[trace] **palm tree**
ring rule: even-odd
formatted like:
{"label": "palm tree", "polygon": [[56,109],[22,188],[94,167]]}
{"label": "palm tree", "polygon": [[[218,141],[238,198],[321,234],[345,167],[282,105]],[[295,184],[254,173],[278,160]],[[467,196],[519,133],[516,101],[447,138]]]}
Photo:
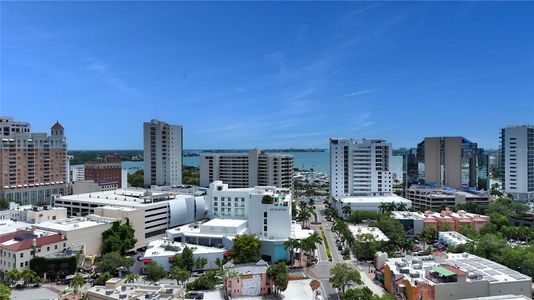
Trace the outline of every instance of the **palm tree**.
{"label": "palm tree", "polygon": [[304,201],[300,201],[298,205],[300,210],[305,210],[307,207],[308,203]]}
{"label": "palm tree", "polygon": [[351,208],[349,204],[345,204],[342,208],[342,212],[343,212],[344,219],[347,219],[351,212]]}
{"label": "palm tree", "polygon": [[78,294],[79,290],[85,283],[85,281],[83,277],[80,273],[76,273],[76,274],[72,279],[69,284],[69,288],[70,286],[73,290],[75,294]]}
{"label": "palm tree", "polygon": [[406,203],[402,202],[398,203],[396,206],[396,210],[401,211],[405,211],[407,210],[407,206]]}
{"label": "palm tree", "polygon": [[297,216],[297,220],[298,220],[302,222],[302,227],[305,227],[306,222],[308,222],[311,215],[310,211],[307,209],[302,209],[304,210],[300,210]]}
{"label": "palm tree", "polygon": [[26,286],[33,281],[36,277],[36,273],[33,271],[27,268],[24,268],[20,274],[20,278],[23,279],[24,285],[25,286]]}
{"label": "palm tree", "polygon": [[383,214],[387,211],[388,207],[388,203],[384,202],[383,202],[379,204],[378,208],[380,213]]}
{"label": "palm tree", "polygon": [[294,250],[302,247],[301,242],[299,239],[288,238],[288,240],[284,242],[284,247],[289,251],[290,255],[290,265],[293,266],[294,262]]}
{"label": "palm tree", "polygon": [[314,223],[316,223],[317,225],[318,221],[318,216],[316,211],[314,210],[316,209],[310,208],[310,213],[313,215],[314,219]]}
{"label": "palm tree", "polygon": [[136,282],[139,278],[139,275],[138,275],[134,273],[129,273],[126,275],[125,282],[126,283],[132,283]]}
{"label": "palm tree", "polygon": [[315,231],[305,239],[302,241],[303,247],[307,252],[308,250],[308,257],[314,257],[313,252],[317,249],[317,245],[315,244],[322,244],[322,237]]}

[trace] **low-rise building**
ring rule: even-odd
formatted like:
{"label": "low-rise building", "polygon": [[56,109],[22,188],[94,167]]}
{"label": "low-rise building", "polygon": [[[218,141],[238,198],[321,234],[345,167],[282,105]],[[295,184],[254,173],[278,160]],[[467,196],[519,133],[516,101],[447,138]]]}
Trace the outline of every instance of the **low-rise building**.
{"label": "low-rise building", "polygon": [[256,263],[234,265],[230,261],[224,265],[224,269],[231,271],[231,273],[235,273],[236,275],[232,277],[225,278],[224,289],[225,296],[232,298],[242,296],[248,296],[252,297],[270,294],[272,290],[271,280],[267,278],[267,270],[269,266],[265,261],[261,260]]}
{"label": "low-rise building", "polygon": [[72,194],[75,195],[77,194],[92,193],[110,191],[115,190],[120,188],[120,182],[116,181],[102,180],[98,181],[90,180],[83,180],[81,181],[76,181],[72,183]]}
{"label": "low-rise building", "polygon": [[435,184],[414,184],[407,189],[406,196],[412,203],[415,208],[420,209],[425,209],[436,210],[442,207],[447,206],[452,207],[470,202],[482,205],[486,205],[493,201],[493,197],[486,191],[481,191],[465,186],[461,190]]}
{"label": "low-rise building", "polygon": [[207,264],[201,269],[216,269],[218,266],[216,262],[218,258],[222,263],[226,250],[219,248],[202,246],[194,244],[189,244],[177,242],[167,239],[162,239],[150,242],[144,254],[143,259],[144,263],[155,262],[164,267],[166,271],[170,271],[173,259],[176,254],[181,254],[186,246],[193,251],[193,258],[195,261],[200,258],[204,258],[207,259]]}
{"label": "low-rise building", "polygon": [[113,278],[106,281],[105,286],[94,286],[87,290],[87,296],[88,300],[136,300],[140,299],[151,300],[164,300],[179,299],[184,294],[183,287],[171,284],[163,284],[157,285],[133,283],[124,283],[124,280],[119,278]]}
{"label": "low-rise building", "polygon": [[62,208],[53,207],[47,206],[42,207],[34,206],[30,205],[20,206],[14,203],[10,203],[11,206],[10,209],[0,211],[0,220],[9,220],[26,222],[31,223],[39,223],[44,221],[60,219],[67,217],[66,209]]}
{"label": "low-rise building", "polygon": [[377,242],[378,241],[385,241],[383,242],[389,241],[389,239],[379,228],[375,227],[371,227],[359,225],[348,225],[349,229],[355,237],[366,234],[371,234]]}
{"label": "low-rise building", "polygon": [[66,239],[63,235],[54,232],[50,232],[36,229],[30,230],[20,230],[0,236],[0,270],[6,272],[16,268],[20,270],[25,268],[29,268],[29,261],[35,256],[46,256],[55,253],[61,252],[68,248],[68,243]]}
{"label": "low-rise building", "polygon": [[30,230],[32,226],[32,224],[25,222],[9,220],[1,220],[0,223],[0,236],[1,236],[15,232],[24,229]]}
{"label": "low-rise building", "polygon": [[394,203],[397,205],[403,205],[407,209],[412,208],[412,202],[409,200],[394,194],[389,194],[382,196],[354,196],[337,198],[338,201],[335,201],[335,206],[341,216],[342,215],[344,206],[349,205],[352,211],[360,210],[363,211],[372,211],[379,212],[381,204],[386,203]]}
{"label": "low-rise building", "polygon": [[483,226],[490,222],[490,216],[468,213],[462,210],[454,212],[447,209],[440,212],[440,213],[431,211],[419,212],[395,211],[391,212],[391,216],[403,225],[406,235],[414,237],[420,234],[425,228],[433,228],[439,231],[457,231],[463,226],[470,226],[473,230],[478,231]]}
{"label": "low-rise building", "polygon": [[443,244],[447,246],[453,247],[470,242],[471,240],[465,236],[455,231],[443,231],[438,233],[438,241]]}
{"label": "low-rise building", "polygon": [[383,269],[384,277],[384,286],[387,291],[393,294],[402,294],[408,300],[422,299],[437,300],[447,300],[493,296],[516,295],[531,296],[531,278],[527,276],[490,260],[466,253],[453,254],[447,253],[441,253],[440,255],[398,258],[391,258],[386,261]]}
{"label": "low-rise building", "polygon": [[[135,220],[129,219],[130,222],[138,222],[143,225],[141,232],[144,232],[146,238],[164,233],[167,229],[201,220],[205,218],[206,214],[205,197],[201,196],[195,196],[191,194],[183,194],[170,190],[166,191],[160,190],[149,190],[137,188],[128,188],[110,191],[64,196],[54,199],[54,205],[58,207],[65,207],[69,216],[85,216],[89,214],[98,214],[102,213],[101,207],[114,207],[117,214],[123,214],[126,212],[121,208],[127,208],[127,213],[132,213],[132,209],[141,211]],[[108,210],[109,214],[102,216],[111,217],[117,217]]]}
{"label": "low-rise building", "polygon": [[102,244],[102,233],[112,227],[113,222],[120,222],[120,219],[106,218],[94,215],[89,215],[86,217],[76,217],[44,222],[32,226],[35,228],[58,233],[64,236],[68,241],[67,245],[70,247],[80,248],[84,254],[93,256],[100,255]]}

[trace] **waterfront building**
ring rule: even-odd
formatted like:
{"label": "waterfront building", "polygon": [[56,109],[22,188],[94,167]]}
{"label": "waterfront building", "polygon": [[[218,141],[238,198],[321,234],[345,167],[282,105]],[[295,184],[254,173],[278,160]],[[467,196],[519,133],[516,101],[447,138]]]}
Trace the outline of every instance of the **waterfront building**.
{"label": "waterfront building", "polygon": [[137,233],[145,234],[142,238],[138,238],[138,244],[144,243],[144,239],[164,233],[167,229],[201,220],[206,217],[205,197],[168,190],[147,190],[139,188],[128,188],[102,192],[63,196],[54,200],[54,206],[67,208],[68,216],[84,216],[92,214],[121,219],[128,218]]}
{"label": "waterfront building", "polygon": [[486,191],[481,191],[467,187],[456,189],[450,187],[433,184],[414,184],[406,191],[406,198],[410,200],[415,208],[422,210],[426,209],[435,210],[448,206],[452,207],[470,202],[476,203],[482,205],[486,205],[493,201],[493,197]]}
{"label": "waterfront building", "polygon": [[330,139],[330,169],[331,197],[337,197],[360,196],[383,196],[392,194],[392,179],[391,166],[392,148],[391,144],[383,140],[370,140],[364,139],[360,140],[348,139]]}
{"label": "waterfront building", "polygon": [[482,190],[489,190],[489,162],[488,155],[484,153],[484,149],[480,148],[474,143],[462,137],[425,137],[425,139],[417,145],[418,173],[419,173],[418,180],[421,183],[432,183],[451,187],[456,189],[460,189],[465,186]]}
{"label": "waterfront building", "polygon": [[145,187],[156,186],[176,186],[181,185],[182,181],[183,147],[183,130],[182,126],[176,125],[170,125],[164,122],[157,120],[153,120],[144,123],[144,183]]}
{"label": "waterfront building", "polygon": [[245,188],[257,186],[275,186],[279,188],[292,188],[293,162],[293,156],[284,154],[274,153],[267,153],[258,149],[252,149],[245,153],[224,154],[204,153],[200,155],[200,185],[207,188],[211,182],[218,181],[223,181],[231,188]]}
{"label": "waterfront building", "polygon": [[51,134],[31,132],[30,123],[14,121],[11,117],[2,117],[0,119],[0,133],[1,137],[0,152],[0,197],[25,204],[34,204],[51,201],[53,195],[65,194],[67,190],[68,167],[67,152],[67,145],[63,127],[58,121],[51,127]]}
{"label": "waterfront building", "polygon": [[390,294],[402,294],[406,300],[422,299],[437,300],[450,300],[509,295],[521,295],[531,297],[531,278],[496,262],[467,253],[435,253],[431,256],[409,256],[402,258],[393,258],[387,259],[381,271],[384,276],[384,287]]}
{"label": "waterfront building", "polygon": [[524,125],[520,126],[512,126],[501,129],[500,138],[500,174],[502,178],[503,189],[505,193],[510,194],[515,200],[525,202],[530,201],[534,201],[534,125]]}
{"label": "waterfront building", "polygon": [[433,228],[437,231],[458,231],[463,226],[470,226],[473,230],[477,231],[490,222],[490,217],[488,216],[470,213],[461,210],[457,212],[454,212],[447,209],[440,212],[427,211],[423,212],[397,211],[391,212],[391,217],[399,221],[403,227],[407,236],[416,237],[427,228]]}

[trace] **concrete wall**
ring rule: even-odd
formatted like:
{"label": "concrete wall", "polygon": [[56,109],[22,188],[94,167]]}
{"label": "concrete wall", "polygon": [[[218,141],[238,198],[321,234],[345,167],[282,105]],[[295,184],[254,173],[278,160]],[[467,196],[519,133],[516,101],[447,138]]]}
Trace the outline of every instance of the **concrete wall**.
{"label": "concrete wall", "polygon": [[462,163],[462,137],[445,137],[445,177],[444,181],[445,185],[453,188],[460,189],[462,188],[462,169],[461,171]]}
{"label": "concrete wall", "polygon": [[424,140],[424,167],[425,183],[441,183],[441,174],[440,151],[440,138],[436,137],[426,137]]}
{"label": "concrete wall", "polygon": [[99,215],[105,217],[117,218],[129,221],[135,231],[135,237],[137,241],[135,248],[145,247],[145,224],[144,209],[120,209],[109,207],[98,207],[94,209],[94,214]]}
{"label": "concrete wall", "polygon": [[55,209],[35,211],[31,210],[27,210],[26,213],[26,222],[37,224],[41,223],[42,222],[62,219],[66,219],[67,217],[67,209],[65,208],[55,208]]}

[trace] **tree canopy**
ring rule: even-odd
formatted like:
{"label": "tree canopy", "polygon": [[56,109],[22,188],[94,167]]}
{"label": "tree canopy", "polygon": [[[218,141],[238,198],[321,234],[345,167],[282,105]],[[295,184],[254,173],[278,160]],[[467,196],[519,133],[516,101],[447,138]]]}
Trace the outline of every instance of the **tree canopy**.
{"label": "tree canopy", "polygon": [[330,276],[331,276],[329,280],[333,287],[341,290],[342,294],[344,294],[347,287],[354,284],[361,284],[361,278],[359,272],[351,268],[345,263],[337,263],[330,271]]}
{"label": "tree canopy", "polygon": [[248,234],[243,234],[241,235],[236,235],[234,239],[234,243],[232,247],[229,252],[233,260],[237,263],[242,263],[255,262],[259,259],[260,255],[261,242],[256,235]]}
{"label": "tree canopy", "polygon": [[162,279],[167,277],[167,273],[163,267],[155,262],[150,262],[150,263],[144,266],[145,271],[146,275],[146,279],[152,282],[156,282]]}
{"label": "tree canopy", "polygon": [[135,231],[129,222],[126,222],[122,224],[118,222],[114,222],[111,228],[107,230],[102,233],[102,253],[116,252],[117,250],[120,254],[124,255],[126,252],[135,247],[137,240],[135,237]]}
{"label": "tree canopy", "polygon": [[117,274],[120,267],[128,268],[134,265],[134,260],[131,258],[123,257],[120,253],[116,252],[110,252],[112,253],[107,253],[97,260],[96,267],[97,272],[102,273],[107,272],[111,274]]}

